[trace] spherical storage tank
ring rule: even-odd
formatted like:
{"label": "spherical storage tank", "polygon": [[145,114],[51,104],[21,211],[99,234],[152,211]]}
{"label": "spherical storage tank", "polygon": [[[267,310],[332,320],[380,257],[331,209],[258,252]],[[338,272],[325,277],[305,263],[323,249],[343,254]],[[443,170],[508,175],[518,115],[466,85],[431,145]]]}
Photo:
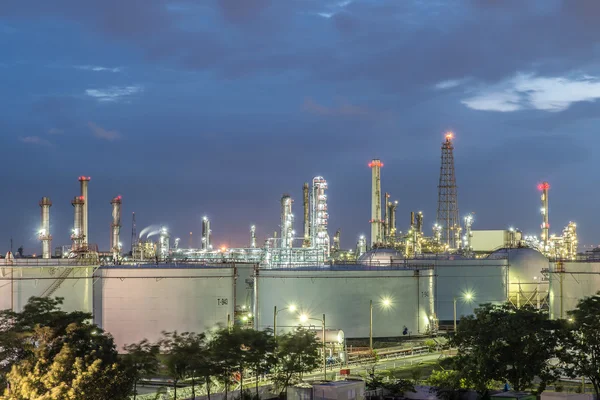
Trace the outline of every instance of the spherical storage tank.
{"label": "spherical storage tank", "polygon": [[401,253],[394,249],[386,248],[376,248],[365,253],[358,258],[358,263],[363,265],[382,266],[389,266],[397,259],[403,257]]}
{"label": "spherical storage tank", "polygon": [[521,283],[537,283],[542,277],[541,271],[549,267],[549,261],[543,254],[536,250],[531,248],[506,248],[495,251],[487,257],[490,259],[507,259],[509,266],[509,275],[508,279],[510,284]]}

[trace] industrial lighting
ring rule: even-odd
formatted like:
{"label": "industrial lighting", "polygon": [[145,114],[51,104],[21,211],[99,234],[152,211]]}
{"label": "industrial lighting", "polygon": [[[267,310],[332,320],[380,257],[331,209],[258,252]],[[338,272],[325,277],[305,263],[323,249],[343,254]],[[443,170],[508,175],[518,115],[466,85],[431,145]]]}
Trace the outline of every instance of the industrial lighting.
{"label": "industrial lighting", "polygon": [[381,302],[382,306],[385,308],[390,307],[392,303],[390,298],[383,298]]}
{"label": "industrial lighting", "polygon": [[248,313],[247,317],[250,318],[252,318],[252,313]]}
{"label": "industrial lighting", "polygon": [[308,321],[309,317],[305,314],[301,314],[299,317],[300,322],[304,322],[303,323]]}
{"label": "industrial lighting", "polygon": [[291,312],[295,312],[296,310],[296,306],[294,304],[290,304],[288,308]]}
{"label": "industrial lighting", "polygon": [[473,293],[471,292],[466,292],[464,295],[464,299],[467,301],[471,301],[473,298]]}

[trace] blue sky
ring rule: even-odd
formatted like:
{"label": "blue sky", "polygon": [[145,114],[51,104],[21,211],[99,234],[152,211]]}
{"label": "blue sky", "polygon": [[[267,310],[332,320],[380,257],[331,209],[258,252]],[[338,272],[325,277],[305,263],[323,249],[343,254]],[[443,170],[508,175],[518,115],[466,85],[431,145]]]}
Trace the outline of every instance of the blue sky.
{"label": "blue sky", "polygon": [[39,198],[51,196],[54,245],[68,244],[72,215],[71,199],[79,192],[77,176],[90,175],[90,241],[108,249],[112,197],[123,195],[123,241],[128,249],[131,211],[137,212],[138,230],[150,224],[164,224],[186,244],[190,230],[199,238],[201,216],[211,217],[216,245],[244,246],[249,240],[248,227],[255,223],[261,239],[278,229],[280,195],[287,192],[296,200],[297,230],[301,231],[301,184],[321,174],[329,181],[330,234],[342,228],[342,245],[352,247],[360,234],[369,232],[370,172],[366,164],[376,156],[384,161],[382,188],[398,200],[398,230],[406,230],[410,211],[424,211],[426,226],[434,224],[441,141],[446,130],[454,131],[460,214],[475,212],[475,229],[499,229],[515,226],[528,233],[540,234],[538,182],[550,181],[550,231],[557,233],[571,220],[578,222],[581,244],[598,244],[600,232],[596,225],[597,200],[595,148],[599,146],[600,50],[600,1],[518,0],[342,0],[129,0],[77,1],[5,0],[0,3],[0,143],[3,186],[0,248],[8,249],[10,236],[29,253],[38,252]]}

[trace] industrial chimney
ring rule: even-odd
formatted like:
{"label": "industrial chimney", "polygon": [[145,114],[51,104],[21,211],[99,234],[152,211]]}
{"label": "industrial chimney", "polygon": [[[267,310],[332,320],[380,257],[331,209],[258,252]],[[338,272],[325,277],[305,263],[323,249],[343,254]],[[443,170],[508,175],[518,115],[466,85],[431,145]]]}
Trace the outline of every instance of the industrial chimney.
{"label": "industrial chimney", "polygon": [[39,238],[42,243],[42,258],[47,259],[51,259],[51,249],[52,237],[50,233],[50,208],[52,205],[51,199],[47,197],[43,197],[39,204],[41,208],[41,228],[39,234]]}
{"label": "industrial chimney", "polygon": [[82,227],[83,222],[83,218],[84,198],[81,196],[76,196],[71,202],[74,208],[74,224],[71,237],[72,241],[72,251],[78,251],[82,249],[84,237]]}
{"label": "industrial chimney", "polygon": [[256,228],[253,224],[250,229],[251,239],[250,244],[250,248],[256,248]]}
{"label": "industrial chimney", "polygon": [[83,238],[81,243],[86,245],[89,243],[88,228],[88,210],[89,206],[88,191],[88,184],[91,179],[90,177],[80,176],[79,178],[81,189],[81,196],[84,202],[82,209],[82,219],[81,226]]}
{"label": "industrial chimney", "polygon": [[304,182],[303,189],[303,203],[304,213],[303,226],[304,234],[303,243],[303,247],[311,247],[310,229],[309,218],[309,184]]}
{"label": "industrial chimney", "polygon": [[201,245],[201,249],[205,251],[210,251],[212,248],[211,243],[211,239],[210,220],[205,216],[202,221],[202,230],[201,234],[202,236],[201,241],[202,241]]}
{"label": "industrial chimney", "polygon": [[541,198],[542,207],[541,210],[542,216],[541,233],[541,237],[543,244],[544,250],[546,253],[549,249],[549,226],[550,228],[549,219],[549,212],[548,193],[550,186],[548,182],[543,182],[538,185],[538,190],[542,191]]}
{"label": "industrial chimney", "polygon": [[292,213],[292,207],[293,201],[289,194],[284,194],[281,199],[281,248],[291,248],[293,240],[293,229],[294,217]]}
{"label": "industrial chimney", "polygon": [[372,207],[370,224],[371,222],[371,246],[383,243],[382,233],[383,235],[381,208],[381,182],[380,184],[381,174],[380,170],[383,164],[379,159],[374,159],[368,165],[372,170]]}
{"label": "industrial chimney", "polygon": [[120,233],[121,225],[121,218],[122,196],[119,195],[111,201],[112,209],[111,237],[111,250],[113,254],[113,260],[117,262],[121,253]]}

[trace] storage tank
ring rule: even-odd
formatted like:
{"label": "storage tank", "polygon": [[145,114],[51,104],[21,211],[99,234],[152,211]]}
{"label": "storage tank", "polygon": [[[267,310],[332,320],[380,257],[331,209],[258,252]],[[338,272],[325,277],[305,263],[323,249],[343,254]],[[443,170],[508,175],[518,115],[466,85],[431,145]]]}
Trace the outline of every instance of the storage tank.
{"label": "storage tank", "polygon": [[[369,336],[370,314],[370,301],[373,301],[373,337],[392,337],[426,332],[431,328],[430,321],[434,311],[433,267],[425,265],[413,268],[373,267],[350,265],[335,265],[330,267],[301,268],[270,270],[258,270],[255,274],[255,312],[257,329],[273,328],[275,306],[279,310],[288,309],[277,314],[277,333],[288,331],[301,325],[320,330],[322,314],[326,314],[326,328],[340,330],[349,338],[365,338]],[[312,318],[304,323],[300,322],[301,314]],[[294,312],[290,312],[290,305],[295,305]]]}
{"label": "storage tank", "polygon": [[361,255],[358,259],[358,263],[363,265],[372,266],[389,266],[393,263],[398,263],[394,260],[403,259],[403,254],[395,249],[385,248],[377,248],[369,251]]}
{"label": "storage tank", "polygon": [[550,263],[549,272],[549,288],[550,318],[568,318],[567,312],[576,308],[579,300],[596,294],[600,289],[600,262],[574,261],[556,262]]}

